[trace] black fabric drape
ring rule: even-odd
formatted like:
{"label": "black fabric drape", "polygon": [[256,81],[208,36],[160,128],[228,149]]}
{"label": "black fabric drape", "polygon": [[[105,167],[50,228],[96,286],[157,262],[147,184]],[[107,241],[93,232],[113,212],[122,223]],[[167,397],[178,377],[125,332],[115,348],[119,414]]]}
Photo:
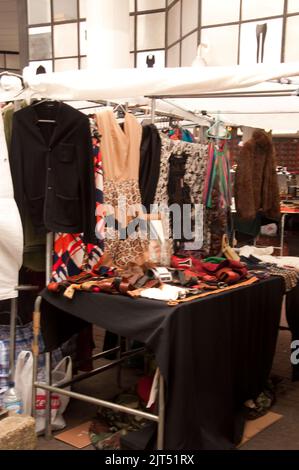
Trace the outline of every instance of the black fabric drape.
{"label": "black fabric drape", "polygon": [[286,317],[290,330],[292,334],[292,339],[295,340],[299,339],[299,283],[297,286],[287,293],[286,298]]}
{"label": "black fabric drape", "polygon": [[[272,278],[247,287],[240,287],[239,289],[171,307],[160,301],[78,292],[72,302],[63,296],[43,291],[44,300],[42,311],[42,330],[47,348],[52,348],[55,344],[57,329],[62,340],[62,332],[69,330],[73,320],[83,319],[123,336],[141,341],[151,350],[155,352],[157,362],[166,382],[166,414],[165,445],[166,449],[230,449],[241,440],[244,422],[241,405],[249,398],[255,398],[263,390],[270,372],[276,344],[284,286],[281,278]],[[63,310],[68,313],[63,315],[54,308]],[[53,329],[50,324],[57,324]]]}
{"label": "black fabric drape", "polygon": [[[297,286],[287,293],[286,298],[286,317],[291,333],[292,337],[292,341],[299,340],[299,283]],[[299,364],[292,364],[292,379],[298,381],[299,379]]]}
{"label": "black fabric drape", "polygon": [[142,137],[140,153],[139,185],[141,194],[142,203],[148,212],[150,212],[150,205],[154,203],[155,194],[160,172],[161,143],[161,139],[158,131],[154,124],[143,126],[142,133]]}

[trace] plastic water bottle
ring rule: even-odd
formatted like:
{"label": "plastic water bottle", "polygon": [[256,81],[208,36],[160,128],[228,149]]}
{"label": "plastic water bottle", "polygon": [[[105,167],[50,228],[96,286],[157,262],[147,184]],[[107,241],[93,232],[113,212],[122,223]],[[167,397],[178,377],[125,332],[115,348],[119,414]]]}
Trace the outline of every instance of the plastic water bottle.
{"label": "plastic water bottle", "polygon": [[7,379],[8,377],[9,371],[7,367],[7,349],[5,345],[4,341],[0,341],[0,387],[1,385],[3,386]]}
{"label": "plastic water bottle", "polygon": [[23,412],[23,405],[21,397],[19,395],[14,387],[15,386],[14,382],[9,382],[8,386],[8,390],[4,393],[3,402],[3,407],[9,411],[9,414],[22,414]]}

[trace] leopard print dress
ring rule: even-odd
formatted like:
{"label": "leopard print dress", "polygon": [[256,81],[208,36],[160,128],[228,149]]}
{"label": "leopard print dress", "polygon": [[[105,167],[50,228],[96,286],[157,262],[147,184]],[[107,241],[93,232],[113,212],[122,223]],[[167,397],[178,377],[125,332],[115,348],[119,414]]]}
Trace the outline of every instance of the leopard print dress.
{"label": "leopard print dress", "polygon": [[139,169],[141,134],[142,130],[141,126],[133,115],[126,112],[123,129],[119,125],[111,109],[106,109],[97,114],[97,123],[101,138],[101,147],[104,171],[105,218],[106,222],[104,255],[114,266],[124,267],[131,262],[141,264],[146,261],[148,244],[145,221],[142,217],[141,198],[139,187]]}

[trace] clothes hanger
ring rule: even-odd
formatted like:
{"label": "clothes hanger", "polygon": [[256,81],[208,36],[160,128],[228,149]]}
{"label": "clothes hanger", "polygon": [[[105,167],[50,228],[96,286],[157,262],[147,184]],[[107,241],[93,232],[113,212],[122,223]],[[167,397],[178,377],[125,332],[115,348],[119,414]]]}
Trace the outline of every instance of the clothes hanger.
{"label": "clothes hanger", "polygon": [[[46,98],[39,100],[35,102],[30,105],[31,107],[35,107],[48,102],[53,103],[53,104],[57,102],[56,100],[50,100]],[[52,123],[52,124],[56,123],[56,120],[52,119],[38,119],[38,122],[41,123]]]}
{"label": "clothes hanger", "polygon": [[25,83],[22,75],[16,73],[5,71],[1,72],[0,73],[0,77],[3,76],[13,76],[19,78],[21,82],[22,86],[22,92],[24,88],[25,90]]}
{"label": "clothes hanger", "polygon": [[206,132],[206,136],[209,138],[217,139],[222,140],[230,140],[231,138],[231,134],[228,130],[224,122],[217,118],[213,125],[209,127],[209,128]]}
{"label": "clothes hanger", "polygon": [[127,112],[126,108],[121,104],[117,104],[115,108],[114,106],[113,112],[116,113],[117,113],[117,118],[119,118],[120,119],[125,117],[125,115]]}
{"label": "clothes hanger", "polygon": [[5,84],[1,85],[1,77],[7,76],[8,77],[16,77],[21,83],[21,88],[17,93],[10,96],[9,95],[9,99],[4,100],[7,101],[17,101],[17,98],[23,93],[26,88],[24,80],[22,76],[16,73],[6,71],[0,72],[0,88],[2,88],[4,92],[4,93],[9,94],[10,92],[14,93],[14,90],[10,89],[8,82],[5,87]]}

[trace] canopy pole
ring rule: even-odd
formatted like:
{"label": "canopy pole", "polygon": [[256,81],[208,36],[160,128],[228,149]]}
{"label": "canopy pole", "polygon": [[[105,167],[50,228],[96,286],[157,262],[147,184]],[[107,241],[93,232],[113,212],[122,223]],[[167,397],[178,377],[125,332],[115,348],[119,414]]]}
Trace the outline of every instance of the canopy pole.
{"label": "canopy pole", "polygon": [[155,122],[156,106],[156,98],[152,97],[154,98],[151,98],[151,123],[154,124]]}

